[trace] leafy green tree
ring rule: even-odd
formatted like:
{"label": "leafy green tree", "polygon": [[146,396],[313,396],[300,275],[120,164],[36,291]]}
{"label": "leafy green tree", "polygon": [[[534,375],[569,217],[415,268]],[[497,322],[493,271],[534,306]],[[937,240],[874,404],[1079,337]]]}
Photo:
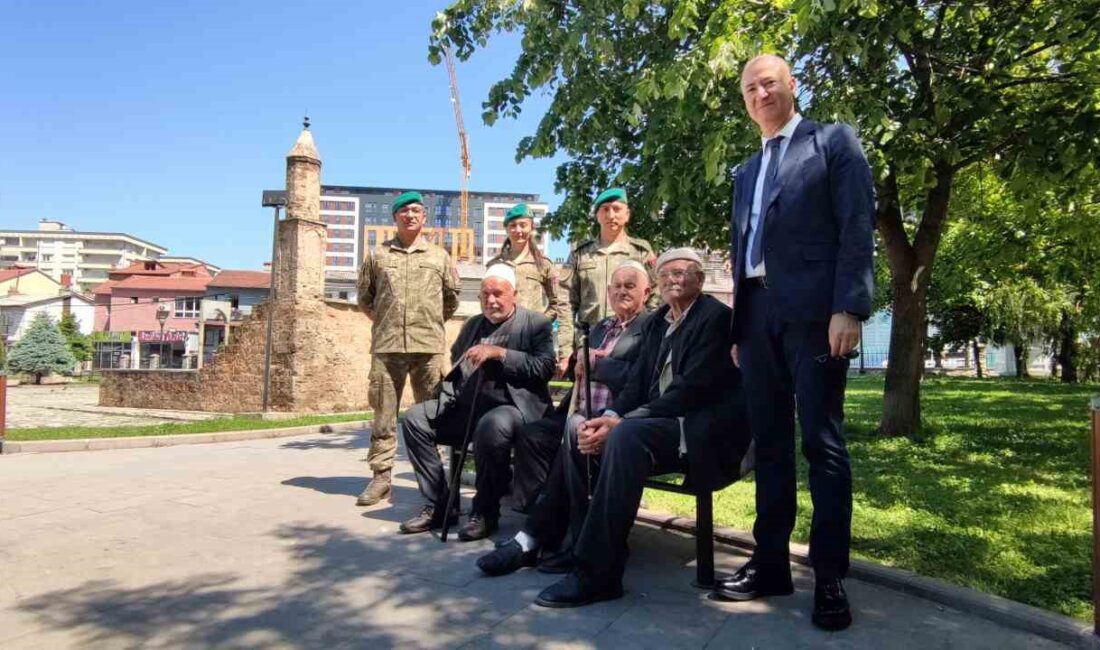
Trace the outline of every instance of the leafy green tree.
{"label": "leafy green tree", "polygon": [[71,311],[63,314],[59,324],[59,330],[64,337],[71,353],[77,362],[84,362],[92,359],[93,349],[90,337],[80,332],[79,320]]}
{"label": "leafy green tree", "polygon": [[71,373],[75,364],[75,360],[63,336],[57,326],[48,315],[40,312],[32,321],[24,334],[10,349],[7,361],[9,370],[35,375],[36,383],[41,383],[42,377],[51,373]]}
{"label": "leafy green tree", "polygon": [[680,242],[723,247],[728,241],[729,167],[760,147],[756,132],[743,109],[739,91],[739,71],[748,58],[761,51],[777,52],[792,61],[801,85],[800,110],[817,119],[856,123],[877,175],[878,230],[890,270],[893,322],[881,431],[889,435],[912,434],[920,427],[920,393],[929,284],[958,175],[981,161],[995,161],[1003,173],[1062,178],[1095,155],[1100,124],[1100,38],[1096,0],[1078,0],[957,3],[944,0],[658,0],[527,2],[456,0],[435,19],[429,59],[437,62],[443,45],[465,60],[496,32],[522,32],[522,51],[511,74],[490,88],[483,117],[487,123],[519,114],[527,97],[541,90],[553,97],[534,134],[519,142],[516,159],[566,153],[570,159],[557,170],[557,188],[567,194],[562,206],[547,222],[556,234],[569,228],[574,241],[589,232],[588,204],[596,189],[615,182],[632,192],[633,228],[659,245]]}

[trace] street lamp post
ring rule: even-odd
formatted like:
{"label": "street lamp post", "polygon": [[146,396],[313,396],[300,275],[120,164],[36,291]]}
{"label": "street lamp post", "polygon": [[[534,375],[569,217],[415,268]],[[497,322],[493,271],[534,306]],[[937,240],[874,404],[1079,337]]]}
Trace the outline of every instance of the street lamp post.
{"label": "street lamp post", "polygon": [[285,193],[279,192],[263,192],[262,207],[274,207],[274,223],[269,292],[266,313],[266,329],[262,399],[262,411],[266,413],[270,407],[270,374],[273,328],[273,316],[276,294],[276,279],[278,248],[278,233],[281,208],[287,205],[287,199]]}
{"label": "street lamp post", "polygon": [[159,365],[162,369],[164,366],[164,360],[163,356],[164,352],[164,329],[166,321],[169,315],[170,311],[167,305],[162,304],[157,307],[156,317],[159,323],[160,329],[160,341],[159,345],[160,351],[160,360]]}

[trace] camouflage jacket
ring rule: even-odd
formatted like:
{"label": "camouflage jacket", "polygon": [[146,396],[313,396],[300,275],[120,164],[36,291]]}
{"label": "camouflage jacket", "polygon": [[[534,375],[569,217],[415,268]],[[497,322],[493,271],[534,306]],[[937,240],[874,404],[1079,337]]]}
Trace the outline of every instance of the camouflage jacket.
{"label": "camouflage jacket", "polygon": [[444,322],[458,310],[459,284],[457,271],[448,253],[438,246],[419,237],[408,249],[395,237],[369,250],[358,274],[358,304],[372,321],[372,353],[442,353],[445,348]]}

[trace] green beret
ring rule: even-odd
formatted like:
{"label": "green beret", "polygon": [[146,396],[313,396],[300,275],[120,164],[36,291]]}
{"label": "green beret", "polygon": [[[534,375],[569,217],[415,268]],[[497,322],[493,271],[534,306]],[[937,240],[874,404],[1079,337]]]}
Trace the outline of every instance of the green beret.
{"label": "green beret", "polygon": [[503,220],[503,224],[507,225],[510,221],[521,218],[533,218],[530,213],[529,206],[525,203],[519,203],[507,212]]}
{"label": "green beret", "polygon": [[395,214],[403,207],[410,204],[415,203],[423,205],[423,199],[421,193],[414,191],[409,191],[401,194],[393,201],[391,209],[391,214]]}
{"label": "green beret", "polygon": [[599,194],[595,201],[593,208],[594,210],[598,210],[600,206],[607,202],[616,201],[627,203],[627,199],[625,190],[621,188],[610,188]]}

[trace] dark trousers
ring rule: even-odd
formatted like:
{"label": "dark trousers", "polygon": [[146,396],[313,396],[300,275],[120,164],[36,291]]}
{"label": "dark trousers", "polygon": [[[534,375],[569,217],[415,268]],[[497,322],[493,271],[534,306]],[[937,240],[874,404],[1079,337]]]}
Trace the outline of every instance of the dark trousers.
{"label": "dark trousers", "polygon": [[551,471],[552,464],[562,443],[562,438],[565,422],[565,414],[555,414],[549,417],[525,424],[520,429],[514,441],[514,473],[512,485],[514,508],[526,512],[530,512]]}
{"label": "dark trousers", "polygon": [[[475,414],[472,436],[476,470],[475,493],[472,512],[491,520],[499,517],[499,501],[510,489],[511,476],[510,459],[512,442],[523,421],[522,413],[514,405],[503,405],[480,411]],[[437,444],[461,446],[469,413],[464,407],[457,407],[451,412],[437,419],[434,427],[428,416],[437,412],[437,400],[429,400],[415,405],[408,410],[401,425],[407,453],[413,466],[420,491],[426,499],[440,510],[446,506],[448,488],[439,454],[436,448]]]}
{"label": "dark trousers", "polygon": [[577,425],[585,418],[574,415],[567,428],[565,415],[556,415],[525,426],[522,433],[527,433],[527,427],[535,426],[548,428],[552,426],[558,433],[559,444],[549,469],[546,481],[533,504],[522,529],[537,541],[540,548],[547,550],[562,550],[567,536],[571,539],[576,538],[588,512],[588,474],[590,470],[593,486],[598,478],[601,461],[601,456],[587,456],[577,451]]}
{"label": "dark trousers", "polygon": [[635,519],[647,477],[654,473],[665,473],[679,470],[680,425],[676,418],[638,418],[622,420],[609,434],[593,496],[574,547],[578,566],[599,583],[613,583],[621,581],[628,553],[627,539]]}
{"label": "dark trousers", "polygon": [[822,322],[782,322],[772,314],[766,288],[747,287],[738,295],[738,309],[745,309],[746,327],[737,341],[751,429],[756,446],[756,520],[753,531],[757,546],[753,560],[788,570],[789,540],[796,519],[795,408],[802,434],[802,452],[809,462],[809,486],[814,509],[810,537],[810,559],[819,579],[845,576],[849,563],[852,498],[850,462],[844,436],[843,402],[849,361],[829,358],[828,325]]}

